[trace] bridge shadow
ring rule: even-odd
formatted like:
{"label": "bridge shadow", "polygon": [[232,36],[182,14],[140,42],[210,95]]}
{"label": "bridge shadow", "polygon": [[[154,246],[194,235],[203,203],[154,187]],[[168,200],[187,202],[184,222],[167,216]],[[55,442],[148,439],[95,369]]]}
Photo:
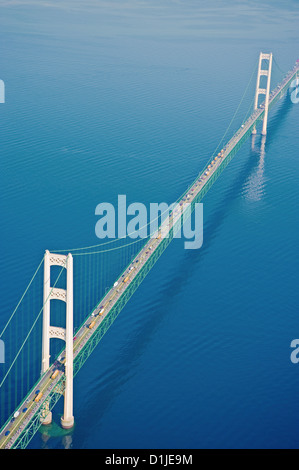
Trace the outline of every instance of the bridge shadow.
{"label": "bridge shadow", "polygon": [[267,139],[266,138],[267,146],[269,149],[278,132],[282,125],[286,120],[290,111],[295,105],[291,100],[290,95],[288,90],[282,99],[278,109],[275,111],[271,117],[271,110],[269,113],[270,118],[268,122]]}
{"label": "bridge shadow", "polygon": [[[249,158],[245,165],[234,181],[224,193],[221,202],[221,207],[213,213],[205,228],[204,239],[204,245],[198,250],[185,250],[184,257],[180,260],[176,272],[171,273],[160,290],[154,306],[154,316],[151,309],[150,315],[147,306],[144,312],[139,311],[138,322],[129,338],[125,348],[125,360],[122,354],[104,369],[100,368],[97,376],[93,377],[94,385],[89,398],[90,404],[94,402],[98,406],[87,406],[78,418],[76,429],[93,427],[92,423],[98,423],[95,427],[99,429],[99,424],[111,404],[115,400],[124,384],[134,377],[137,373],[139,359],[142,355],[155,332],[176,303],[176,296],[182,292],[186,284],[193,275],[198,265],[212,246],[220,228],[231,209],[231,204],[240,194],[246,182],[258,171],[262,168],[266,150],[270,147],[281,127],[281,123],[285,121],[293,105],[286,93],[281,106],[269,120],[268,127],[268,134],[266,140],[257,134],[255,138],[255,145],[250,147]],[[156,266],[154,266],[147,278],[155,275]],[[132,309],[132,299],[124,309]],[[97,361],[97,348],[93,353],[92,358]],[[164,300],[166,296],[169,309],[165,310]],[[74,432],[73,437],[74,441],[81,439]],[[178,240],[174,240],[171,244],[181,242]],[[101,446],[100,437],[96,442]],[[65,447],[65,442],[61,442],[61,446]],[[135,315],[132,321],[137,321]],[[111,441],[113,449],[113,436]],[[138,290],[144,288],[140,286]],[[105,448],[108,448],[105,442]]]}
{"label": "bridge shadow", "polygon": [[[205,256],[205,253],[208,252],[220,227],[224,221],[231,207],[232,202],[239,196],[246,183],[256,175],[260,178],[263,178],[264,162],[267,150],[269,150],[279,131],[283,122],[287,119],[288,114],[294,105],[286,92],[280,107],[272,117],[269,115],[267,136],[263,136],[259,134],[249,137],[250,143],[249,159],[235,180],[225,192],[221,202],[221,206],[218,210],[214,212],[204,229],[204,242],[202,247],[198,250],[185,250],[186,254],[178,270],[181,274],[178,276],[174,276],[169,287],[164,290],[174,292],[174,285],[177,292],[179,288],[179,283],[193,275],[192,271],[198,263],[199,259]],[[225,178],[225,172],[220,176]],[[242,151],[241,147],[238,153]],[[248,144],[248,140],[244,145]],[[260,179],[259,184],[262,184]],[[185,285],[185,280],[182,284]]]}

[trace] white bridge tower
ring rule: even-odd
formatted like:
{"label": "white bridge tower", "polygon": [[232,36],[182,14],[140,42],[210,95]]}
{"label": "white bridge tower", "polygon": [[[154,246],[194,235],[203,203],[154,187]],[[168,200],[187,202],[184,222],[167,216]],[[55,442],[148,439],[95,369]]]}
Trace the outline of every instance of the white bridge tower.
{"label": "white bridge tower", "polygon": [[[260,94],[265,94],[264,115],[263,122],[262,135],[266,135],[267,131],[268,108],[269,102],[270,83],[271,79],[272,63],[272,53],[262,53],[261,51],[259,58],[258,72],[257,77],[256,90],[254,106],[255,111],[258,107],[258,99]],[[260,76],[267,76],[267,83],[266,88],[260,88]],[[268,69],[262,69],[262,60],[264,59],[268,61]],[[251,134],[256,134],[256,129],[255,125]]]}
{"label": "white bridge tower", "polygon": [[[50,363],[50,338],[56,338],[61,339],[66,342],[65,359],[65,378],[66,376],[64,395],[64,413],[61,419],[62,427],[67,429],[72,427],[74,423],[73,410],[73,259],[70,253],[68,255],[54,254],[46,250],[44,258],[44,279],[43,302],[43,323],[42,346],[42,373],[44,373],[49,369]],[[50,303],[51,299],[60,300],[66,302],[66,328],[50,326]],[[67,276],[66,289],[50,287],[50,266],[60,266],[67,270]],[[43,424],[50,424],[52,420],[52,413],[49,412],[43,422]]]}

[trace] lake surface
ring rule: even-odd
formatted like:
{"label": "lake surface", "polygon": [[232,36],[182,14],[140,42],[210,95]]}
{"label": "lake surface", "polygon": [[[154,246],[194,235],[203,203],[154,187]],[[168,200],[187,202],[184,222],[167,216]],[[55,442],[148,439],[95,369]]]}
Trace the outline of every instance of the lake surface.
{"label": "lake surface", "polygon": [[[260,51],[274,53],[272,84],[276,85],[299,57],[298,2],[243,1],[211,2],[204,8],[196,1],[49,1],[44,6],[38,1],[0,2],[0,77],[6,84],[6,103],[0,105],[1,127],[1,212],[0,323],[4,326],[42,257],[45,249],[86,246],[100,243],[95,234],[95,207],[101,202],[114,202],[119,194],[126,194],[129,202],[174,202],[202,169],[223,137],[248,84],[248,89],[225,140],[231,136],[251,108],[255,89],[255,69]],[[260,134],[246,142],[204,199],[204,243],[200,250],[184,250],[182,241],[174,239],[74,380],[74,429],[69,433],[60,432],[58,425],[62,409],[62,401],[55,407],[51,429],[34,437],[29,448],[298,448],[298,404],[299,366],[290,361],[290,342],[299,336],[298,297],[298,243],[299,107],[286,96],[270,111],[267,138],[263,147]]]}

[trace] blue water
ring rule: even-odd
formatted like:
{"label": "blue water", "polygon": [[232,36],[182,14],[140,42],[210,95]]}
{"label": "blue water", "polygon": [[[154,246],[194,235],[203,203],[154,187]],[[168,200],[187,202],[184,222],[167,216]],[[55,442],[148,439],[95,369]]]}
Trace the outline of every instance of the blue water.
{"label": "blue water", "polygon": [[[51,1],[2,2],[0,9],[0,77],[6,84],[6,103],[0,105],[1,127],[1,248],[0,323],[5,324],[47,248],[61,248],[96,244],[94,209],[99,202],[114,202],[119,194],[126,194],[129,201],[147,202],[174,202],[205,164],[223,136],[253,72],[260,51],[272,51],[277,62],[273,67],[273,85],[281,79],[281,71],[288,71],[299,56],[298,3],[294,1],[275,2],[265,1],[212,1],[205,7],[195,0],[179,1]],[[298,406],[299,366],[290,361],[290,342],[299,335],[297,274],[298,270],[298,187],[299,107],[286,96],[270,113],[265,149],[261,151],[261,136],[257,134],[255,144],[248,140],[204,199],[204,244],[200,250],[184,250],[181,239],[172,242],[74,380],[74,431],[62,436],[53,424],[51,436],[37,434],[28,447],[39,448],[298,448]],[[239,126],[253,99],[255,75],[228,135]],[[54,421],[58,424],[63,405],[59,403],[54,412]]]}

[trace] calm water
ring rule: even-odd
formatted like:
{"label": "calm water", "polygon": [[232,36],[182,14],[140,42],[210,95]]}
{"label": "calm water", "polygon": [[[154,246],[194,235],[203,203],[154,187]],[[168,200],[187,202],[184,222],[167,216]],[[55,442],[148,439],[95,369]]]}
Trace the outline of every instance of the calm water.
{"label": "calm water", "polygon": [[[225,132],[256,65],[259,51],[272,51],[277,62],[272,69],[274,86],[299,57],[298,2],[249,1],[211,2],[205,9],[194,0],[174,1],[49,2],[43,7],[41,2],[0,2],[1,79],[6,83],[6,103],[1,106],[1,249],[0,322],[4,325],[47,248],[98,244],[94,230],[96,205],[125,193],[131,202],[174,202],[205,164]],[[298,447],[298,404],[299,366],[290,362],[290,341],[299,336],[297,273],[298,269],[298,241],[299,109],[287,96],[271,111],[265,149],[261,151],[261,135],[257,135],[254,147],[249,139],[204,199],[204,244],[200,250],[184,250],[181,241],[174,240],[76,377],[74,385],[75,429],[65,436],[53,424],[50,437],[39,433],[30,443],[30,448],[253,448]],[[255,75],[228,135],[241,123],[254,97]],[[54,421],[58,424],[63,405],[59,403],[54,412]]]}

